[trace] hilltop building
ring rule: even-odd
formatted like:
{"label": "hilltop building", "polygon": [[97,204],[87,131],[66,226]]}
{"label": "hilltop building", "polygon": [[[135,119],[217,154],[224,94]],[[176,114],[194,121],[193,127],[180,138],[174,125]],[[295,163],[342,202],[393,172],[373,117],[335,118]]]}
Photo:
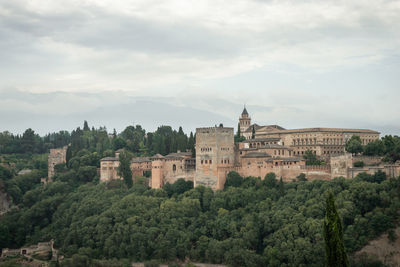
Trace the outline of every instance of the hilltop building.
{"label": "hilltop building", "polygon": [[277,125],[269,125],[261,126],[257,124],[251,124],[251,119],[245,107],[239,120],[239,122],[241,129],[241,134],[247,140],[252,139],[253,127],[255,131],[255,139],[270,138],[277,138],[281,140],[281,145],[285,145],[293,149],[293,155],[303,156],[306,150],[311,150],[318,156],[323,156],[328,157],[331,155],[335,155],[345,153],[345,143],[354,135],[360,136],[363,145],[367,145],[369,143],[379,139],[380,133],[376,131],[363,129],[326,128],[314,128],[292,129],[286,129]]}
{"label": "hilltop building", "polygon": [[[234,142],[234,128],[220,126],[196,129],[196,153],[195,158],[191,158],[191,152],[177,152],[165,156],[158,154],[148,158],[134,158],[131,162],[133,177],[141,176],[146,172],[151,172],[150,187],[155,188],[160,188],[167,183],[173,183],[180,178],[194,182],[194,186],[204,185],[214,190],[223,189],[225,183],[226,175],[231,171],[235,171],[244,176],[251,176],[264,178],[267,173],[274,172],[278,178],[282,177],[283,181],[291,181],[303,172],[308,180],[319,179],[327,180],[340,176],[351,178],[361,172],[374,173],[379,170],[386,172],[391,178],[400,175],[400,163],[371,167],[357,168],[353,167],[354,160],[351,154],[345,153],[345,144],[352,135],[359,135],[364,145],[379,138],[379,132],[370,130],[323,128],[310,128],[291,130],[287,130],[277,125],[260,126],[256,124],[251,124],[251,119],[245,107],[238,122],[244,141],[236,144]],[[119,163],[117,150],[116,157],[110,157],[101,159],[100,180],[107,181],[120,178],[117,173]],[[325,159],[327,164],[320,166],[307,166],[303,156],[306,150],[311,150],[319,157]]]}

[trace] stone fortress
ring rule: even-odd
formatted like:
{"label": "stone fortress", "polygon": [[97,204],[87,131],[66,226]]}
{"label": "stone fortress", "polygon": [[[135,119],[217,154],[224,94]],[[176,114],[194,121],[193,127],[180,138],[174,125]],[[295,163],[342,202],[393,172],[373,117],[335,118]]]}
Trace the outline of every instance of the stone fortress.
{"label": "stone fortress", "polygon": [[[261,126],[257,124],[251,124],[251,119],[245,107],[239,119],[240,133],[246,140],[235,144],[234,139],[234,129],[221,125],[213,127],[196,129],[196,155],[193,159],[190,152],[178,152],[163,156],[158,154],[148,158],[143,157],[132,159],[130,166],[134,177],[143,176],[145,172],[151,172],[150,184],[151,188],[160,188],[167,183],[172,183],[181,178],[192,181],[195,186],[201,185],[209,187],[214,190],[223,189],[225,183],[226,175],[231,171],[235,171],[244,176],[263,177],[271,171],[288,183],[304,172],[308,180],[321,179],[326,180],[341,176],[351,178],[362,172],[374,173],[379,170],[385,172],[390,177],[396,177],[400,175],[400,164],[381,165],[380,160],[372,167],[354,168],[353,164],[355,160],[352,155],[345,152],[345,143],[354,135],[360,136],[363,146],[379,138],[380,133],[372,130],[332,128],[285,129],[277,125],[271,125]],[[100,170],[100,181],[108,181],[114,179],[122,179],[118,176],[119,156],[121,151],[117,151],[115,157],[109,157],[101,159]],[[319,166],[307,166],[303,156],[308,149],[320,158],[324,159],[327,164]]]}

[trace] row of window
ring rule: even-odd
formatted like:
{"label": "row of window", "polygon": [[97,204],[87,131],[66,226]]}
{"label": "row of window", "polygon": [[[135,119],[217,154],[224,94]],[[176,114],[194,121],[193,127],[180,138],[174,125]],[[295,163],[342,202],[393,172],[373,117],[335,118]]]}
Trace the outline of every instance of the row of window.
{"label": "row of window", "polygon": [[212,148],[201,148],[201,152],[208,152],[212,151]]}
{"label": "row of window", "polygon": [[[283,161],[283,163],[282,161],[280,165],[279,162],[275,162],[274,164],[275,166],[284,165],[297,165],[298,162],[295,161],[291,162],[293,161],[287,162]],[[259,162],[256,163],[260,165],[264,164],[264,162],[263,161],[259,161]],[[249,160],[248,165],[251,165],[251,163]]]}
{"label": "row of window", "polygon": [[201,160],[201,164],[212,164],[212,160],[211,159],[209,160]]}
{"label": "row of window", "polygon": [[[274,150],[274,155],[285,155],[285,150]],[[289,155],[291,155],[291,153],[289,150]]]}
{"label": "row of window", "polygon": [[102,167],[102,170],[107,170],[107,169],[112,170],[115,169],[113,170],[117,170],[118,167],[107,167],[109,168],[106,167]]}
{"label": "row of window", "polygon": [[251,148],[255,148],[266,145],[277,144],[277,142],[276,141],[272,142],[272,141],[270,142],[264,142],[250,143],[249,146]]}
{"label": "row of window", "polygon": [[221,160],[221,164],[229,164],[230,162],[230,160],[229,159],[225,160],[227,159],[223,160]]}
{"label": "row of window", "polygon": [[227,147],[221,147],[221,151],[228,151],[231,150]]}

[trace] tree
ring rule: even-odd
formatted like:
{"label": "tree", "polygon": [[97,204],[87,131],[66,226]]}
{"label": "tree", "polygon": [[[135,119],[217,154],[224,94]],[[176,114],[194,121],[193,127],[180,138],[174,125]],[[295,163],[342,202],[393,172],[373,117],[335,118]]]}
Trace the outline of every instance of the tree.
{"label": "tree", "polygon": [[326,202],[326,214],[324,222],[324,233],[326,256],[326,264],[328,267],[349,266],[349,262],[347,256],[344,246],[343,237],[343,230],[341,220],[339,216],[335,205],[335,201],[332,193],[329,193]]}
{"label": "tree", "polygon": [[25,153],[33,153],[35,148],[35,135],[34,131],[30,128],[23,133],[22,140],[22,147]]}
{"label": "tree", "polygon": [[282,178],[281,176],[278,184],[278,189],[281,196],[285,195],[284,194],[285,189],[284,188],[284,183]]}
{"label": "tree", "polygon": [[124,151],[125,152],[120,153],[119,158],[120,164],[118,168],[118,174],[121,176],[128,187],[128,188],[132,187],[133,183],[132,176],[132,172],[130,168],[130,161],[132,158],[131,154],[128,153]]}
{"label": "tree", "polygon": [[275,173],[271,172],[267,174],[266,175],[264,179],[263,184],[267,186],[267,187],[274,188],[277,186],[277,181]]}
{"label": "tree", "polygon": [[236,135],[234,137],[234,142],[236,143],[241,142],[245,140],[245,137],[243,136],[241,136],[240,123],[238,125],[238,129]]}
{"label": "tree", "polygon": [[321,165],[322,163],[322,161],[318,160],[316,155],[313,151],[309,150],[307,150],[304,155],[303,157],[306,161],[306,165]]}
{"label": "tree", "polygon": [[190,132],[190,135],[188,141],[188,147],[192,153],[192,157],[195,158],[195,140],[194,136],[192,132]]}
{"label": "tree", "polygon": [[90,131],[90,129],[88,125],[88,122],[85,120],[84,122],[83,131]]}
{"label": "tree", "polygon": [[363,149],[361,140],[360,136],[356,135],[354,135],[347,141],[346,146],[346,151],[353,154],[357,154],[363,152]]}
{"label": "tree", "polygon": [[384,154],[385,147],[383,142],[380,140],[376,140],[374,141],[369,143],[364,147],[364,151],[363,153],[364,155],[373,156],[380,156]]}
{"label": "tree", "polygon": [[300,175],[296,177],[297,179],[297,181],[302,182],[303,181],[307,181],[306,175],[303,173],[300,174]]}
{"label": "tree", "polygon": [[236,187],[240,187],[243,182],[243,178],[236,172],[234,171],[230,171],[227,175],[225,185],[224,187],[227,188],[230,186]]}
{"label": "tree", "polygon": [[252,137],[250,138],[255,139],[255,133],[256,133],[254,125],[253,124],[252,131]]}

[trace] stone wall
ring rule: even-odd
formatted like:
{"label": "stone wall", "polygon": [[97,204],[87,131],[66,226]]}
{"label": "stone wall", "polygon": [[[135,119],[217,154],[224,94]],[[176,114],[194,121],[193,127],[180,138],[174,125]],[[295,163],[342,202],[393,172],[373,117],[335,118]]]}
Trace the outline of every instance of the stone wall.
{"label": "stone wall", "polygon": [[348,173],[348,169],[352,167],[353,165],[353,161],[351,153],[347,153],[343,155],[333,156],[330,158],[331,174],[331,178],[339,177],[343,177],[347,178],[349,177]]}
{"label": "stone wall", "polygon": [[377,156],[356,156],[354,157],[353,158],[353,165],[356,162],[360,162],[360,161],[364,162],[365,165],[370,166],[376,166],[381,164],[383,157]]}
{"label": "stone wall", "polygon": [[116,158],[105,158],[100,161],[100,181],[103,182],[104,182],[116,179],[121,179],[121,178],[118,174],[118,168],[120,163],[118,159]]}
{"label": "stone wall", "polygon": [[50,152],[48,158],[48,179],[51,180],[54,176],[55,175],[54,166],[58,164],[66,163],[66,155],[68,147],[69,146],[65,146],[62,148],[54,149],[50,149]]}
{"label": "stone wall", "polygon": [[388,178],[396,178],[400,176],[400,164],[387,164],[389,165],[371,166],[367,166],[360,168],[349,168],[348,171],[348,178],[353,178],[357,176],[358,174],[362,173],[366,173],[372,175],[379,171],[385,172]]}

